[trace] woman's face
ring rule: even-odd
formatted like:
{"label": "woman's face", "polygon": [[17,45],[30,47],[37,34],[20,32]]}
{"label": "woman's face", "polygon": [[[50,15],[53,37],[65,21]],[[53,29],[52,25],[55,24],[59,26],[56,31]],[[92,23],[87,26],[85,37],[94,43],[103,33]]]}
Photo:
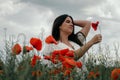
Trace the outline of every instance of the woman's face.
{"label": "woman's face", "polygon": [[73,26],[74,26],[71,18],[69,17],[67,17],[60,27],[60,33],[61,31],[70,35],[73,31]]}

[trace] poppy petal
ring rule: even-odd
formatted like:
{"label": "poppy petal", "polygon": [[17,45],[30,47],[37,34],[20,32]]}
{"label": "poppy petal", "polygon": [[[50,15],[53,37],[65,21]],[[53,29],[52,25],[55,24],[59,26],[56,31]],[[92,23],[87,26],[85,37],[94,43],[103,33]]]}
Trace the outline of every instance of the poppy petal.
{"label": "poppy petal", "polygon": [[49,60],[51,60],[51,56],[44,55],[44,59]]}
{"label": "poppy petal", "polygon": [[77,67],[80,68],[82,67],[82,63],[79,61],[80,62],[76,62]]}
{"label": "poppy petal", "polygon": [[68,51],[69,53],[69,49],[68,48],[60,50],[60,54],[64,56],[65,56]]}
{"label": "poppy petal", "polygon": [[57,45],[58,44],[56,40],[54,39],[52,35],[48,36],[45,40],[45,42],[48,44],[52,44],[53,43]]}
{"label": "poppy petal", "polygon": [[71,71],[67,69],[66,71],[65,69],[64,76],[66,76],[70,75]]}
{"label": "poppy petal", "polygon": [[67,52],[66,55],[66,56],[70,57],[74,57],[74,52],[75,51],[71,50]]}
{"label": "poppy petal", "polygon": [[117,80],[119,77],[120,73],[120,69],[115,68],[115,70],[114,68],[112,72],[111,73],[111,77],[113,80]]}
{"label": "poppy petal", "polygon": [[12,49],[12,53],[14,53],[18,55],[18,53],[19,55],[22,50],[21,45],[20,47],[20,43],[19,45],[18,43],[14,45]]}
{"label": "poppy petal", "polygon": [[95,22],[97,23],[92,23],[92,27],[96,32],[99,22],[99,21]]}
{"label": "poppy petal", "polygon": [[23,49],[23,54],[27,53],[25,52],[29,52],[34,49],[32,48],[34,47],[28,46],[24,46]]}
{"label": "poppy petal", "polygon": [[42,41],[38,38],[31,38],[30,41],[31,45],[36,49],[39,51],[42,49]]}

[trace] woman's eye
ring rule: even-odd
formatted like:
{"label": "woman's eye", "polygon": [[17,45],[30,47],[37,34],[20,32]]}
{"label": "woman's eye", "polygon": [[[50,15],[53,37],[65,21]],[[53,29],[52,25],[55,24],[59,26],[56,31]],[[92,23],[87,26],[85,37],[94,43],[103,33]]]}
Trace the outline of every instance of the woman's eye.
{"label": "woman's eye", "polygon": [[66,20],[66,23],[70,23],[70,21],[68,20]]}

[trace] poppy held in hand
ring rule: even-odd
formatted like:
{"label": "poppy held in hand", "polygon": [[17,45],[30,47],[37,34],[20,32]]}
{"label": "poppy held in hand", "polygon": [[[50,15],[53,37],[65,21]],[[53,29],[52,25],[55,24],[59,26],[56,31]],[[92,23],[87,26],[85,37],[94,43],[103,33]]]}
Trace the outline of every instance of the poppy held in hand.
{"label": "poppy held in hand", "polygon": [[92,23],[92,27],[96,32],[99,22],[99,21],[95,22],[97,23]]}
{"label": "poppy held in hand", "polygon": [[31,38],[30,41],[31,45],[36,49],[39,51],[42,49],[42,41],[38,38]]}
{"label": "poppy held in hand", "polygon": [[57,45],[57,41],[54,39],[52,35],[49,35],[45,40],[46,43],[48,44],[52,44],[53,43]]}

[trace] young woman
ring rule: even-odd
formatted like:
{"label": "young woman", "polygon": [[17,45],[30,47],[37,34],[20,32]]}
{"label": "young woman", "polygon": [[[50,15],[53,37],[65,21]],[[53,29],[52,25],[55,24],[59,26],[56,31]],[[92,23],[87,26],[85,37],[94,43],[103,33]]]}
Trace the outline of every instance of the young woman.
{"label": "young woman", "polygon": [[[62,15],[61,15],[56,18],[53,24],[52,31],[52,36],[56,39],[54,40],[58,41],[58,45],[53,45],[55,44],[48,45],[45,47],[44,54],[47,55],[45,54],[49,55],[50,53],[51,52],[55,50],[59,50],[67,48],[71,50],[74,50],[75,52],[75,56],[76,54],[75,59],[77,60],[81,58],[86,52],[86,50],[87,52],[89,48],[95,44],[101,42],[102,38],[101,34],[97,34],[89,41],[85,44],[84,43],[85,40],[90,30],[91,26],[91,22],[89,21],[83,20],[85,21],[81,20],[72,20],[74,19],[70,16],[66,14]],[[74,27],[77,26],[83,28],[78,32],[75,34],[74,31]]]}
{"label": "young woman", "polygon": [[[82,64],[82,68],[77,70],[78,74],[80,74],[81,72],[82,77],[81,75],[81,80],[82,78],[85,79],[84,75],[87,73],[88,73],[88,71],[85,65],[84,64],[84,60],[83,55],[87,52],[89,48],[93,46],[95,44],[101,42],[102,38],[101,34],[98,34],[94,36],[91,40],[84,44],[84,42],[90,30],[91,26],[91,22],[89,21],[83,20],[85,21],[81,20],[72,20],[74,19],[70,16],[66,14],[62,15],[61,15],[56,18],[53,24],[52,31],[52,35],[54,38],[58,43],[57,45],[53,44],[46,45],[44,51],[43,49],[43,54],[46,55],[50,55],[52,51],[53,52],[55,50],[60,50],[68,48],[70,50],[74,50],[75,54],[74,52],[75,56],[74,59],[77,60],[78,60],[82,61],[83,65]],[[75,34],[74,30],[75,26],[81,27],[82,29],[78,32]],[[50,64],[50,62],[49,61],[45,61],[45,64]]]}

